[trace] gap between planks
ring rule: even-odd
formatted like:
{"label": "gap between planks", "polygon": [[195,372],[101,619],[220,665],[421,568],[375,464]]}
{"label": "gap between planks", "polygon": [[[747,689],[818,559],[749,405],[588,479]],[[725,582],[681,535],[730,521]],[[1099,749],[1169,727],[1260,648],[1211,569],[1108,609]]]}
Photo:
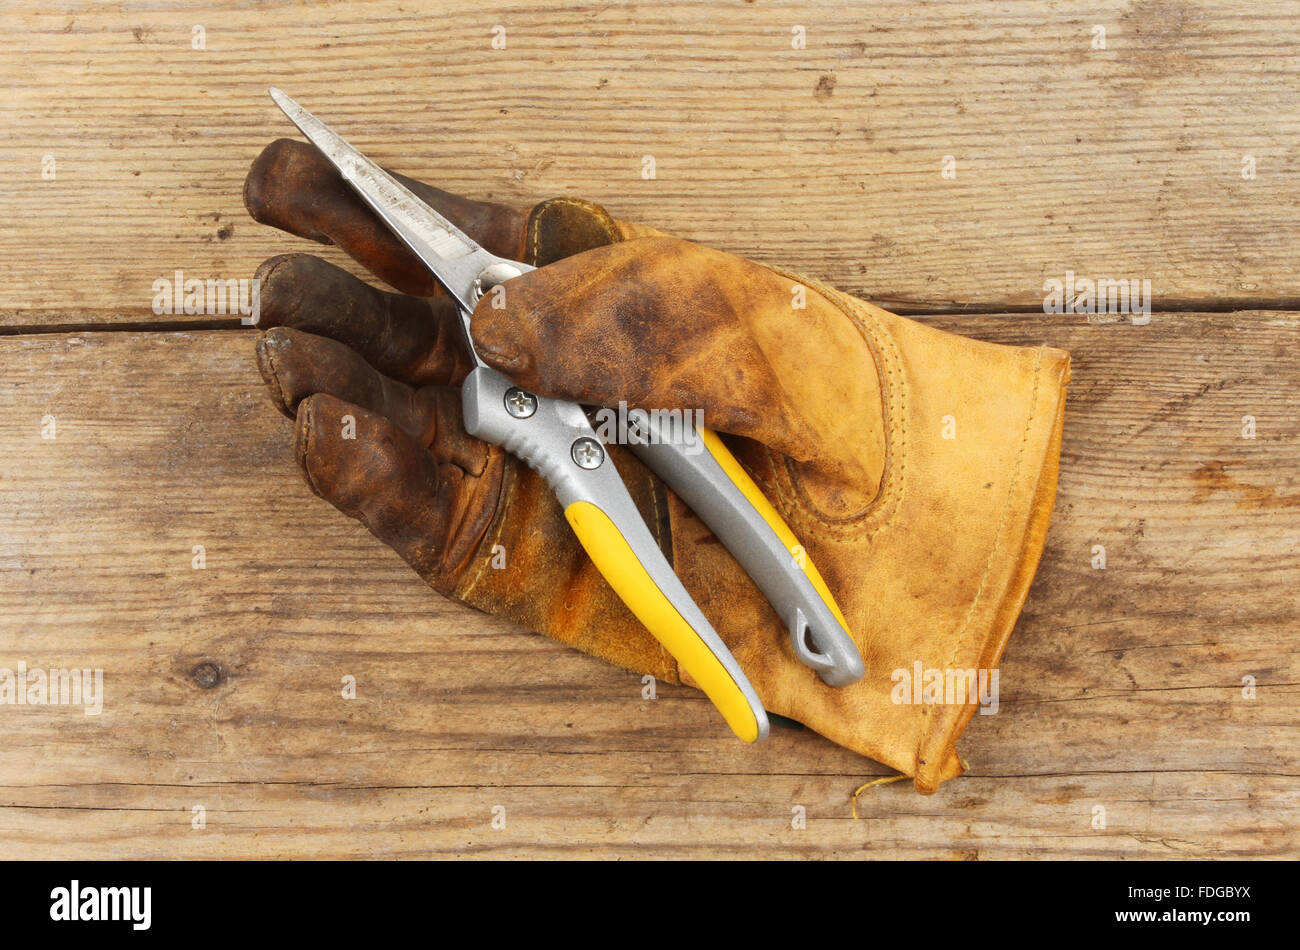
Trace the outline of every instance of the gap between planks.
{"label": "gap between planks", "polygon": [[[119,311],[105,311],[90,320],[55,322],[55,318],[46,317],[27,324],[14,322],[27,313],[47,314],[51,311],[0,311],[0,336],[122,331],[135,332],[173,332],[254,329],[237,318],[202,320],[174,320],[122,319]],[[892,313],[914,319],[937,317],[1005,315],[1068,319],[1095,315],[1070,313],[1060,314],[1045,313],[1038,307],[987,301],[957,302],[942,306],[922,305],[907,301],[877,298],[867,301]],[[1150,311],[1152,315],[1178,313],[1300,313],[1300,296],[1257,298],[1236,297],[1215,299],[1181,298],[1166,301]],[[1104,319],[1087,321],[1098,326],[1115,323],[1128,324],[1127,314],[1096,314]],[[81,311],[92,315],[96,311]]]}

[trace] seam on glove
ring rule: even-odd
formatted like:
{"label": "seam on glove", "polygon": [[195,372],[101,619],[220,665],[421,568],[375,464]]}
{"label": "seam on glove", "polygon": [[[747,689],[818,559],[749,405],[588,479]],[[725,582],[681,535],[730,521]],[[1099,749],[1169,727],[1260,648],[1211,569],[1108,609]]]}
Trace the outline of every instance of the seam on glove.
{"label": "seam on glove", "polygon": [[[1034,380],[1028,412],[1010,477],[1001,516],[990,547],[980,582],[972,598],[961,626],[954,635],[952,647],[942,668],[951,669],[963,642],[963,638],[973,621],[977,609],[981,604],[996,555],[1002,543],[1005,529],[1012,510],[1022,469],[1025,452],[1037,413],[1037,406],[1042,377],[1042,366],[1047,344],[1041,344],[1037,350],[1032,371]],[[924,745],[935,736],[944,720],[943,716],[930,717],[929,728],[921,732],[916,747],[916,754],[918,762]],[[928,714],[930,707],[924,707],[923,713]]]}
{"label": "seam on glove", "polygon": [[1002,541],[1002,536],[1012,509],[1018,481],[1020,477],[1025,450],[1030,438],[1033,423],[1036,417],[1038,396],[1042,375],[1042,363],[1046,347],[1045,343],[1037,349],[1033,368],[1034,384],[1031,395],[1029,410],[1009,482],[1002,514],[988,555],[982,577],[964,621],[957,634],[958,638],[944,668],[952,666],[962,636],[970,626],[977,605],[981,598],[992,568],[994,557]]}
{"label": "seam on glove", "polygon": [[821,283],[773,266],[774,271],[815,291],[832,307],[845,315],[858,330],[876,366],[882,389],[883,435],[885,458],[877,494],[863,510],[853,515],[833,518],[821,512],[803,488],[793,461],[769,449],[774,486],[780,498],[787,520],[797,522],[821,539],[845,542],[869,538],[891,522],[906,489],[906,460],[907,428],[906,393],[901,371],[901,358],[891,337],[880,334],[869,314],[858,315],[852,298]]}
{"label": "seam on glove", "polygon": [[262,345],[261,350],[265,353],[268,373],[263,374],[264,379],[272,390],[274,398],[282,412],[288,413],[292,412],[296,415],[296,406],[291,409],[286,398],[278,376],[274,348],[266,344],[267,331],[263,331],[260,341]]}
{"label": "seam on glove", "polygon": [[539,249],[541,221],[556,208],[565,207],[573,208],[588,213],[600,223],[609,244],[616,243],[622,240],[613,219],[602,206],[584,199],[568,197],[560,197],[544,201],[535,208],[528,230],[525,251],[528,263],[537,265]]}
{"label": "seam on glove", "polygon": [[300,467],[309,488],[317,497],[322,498],[326,497],[318,487],[306,459],[311,455],[314,428],[312,424],[312,405],[308,403],[300,426],[295,419],[296,433],[296,439],[300,440],[295,449]]}

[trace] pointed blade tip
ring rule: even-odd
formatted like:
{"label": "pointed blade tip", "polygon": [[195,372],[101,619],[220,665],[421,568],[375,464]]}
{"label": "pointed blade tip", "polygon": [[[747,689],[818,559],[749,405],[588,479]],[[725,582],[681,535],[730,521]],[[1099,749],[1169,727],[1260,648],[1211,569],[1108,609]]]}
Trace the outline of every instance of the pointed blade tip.
{"label": "pointed blade tip", "polygon": [[294,110],[304,111],[298,103],[277,87],[269,87],[268,92],[272,100],[287,114]]}

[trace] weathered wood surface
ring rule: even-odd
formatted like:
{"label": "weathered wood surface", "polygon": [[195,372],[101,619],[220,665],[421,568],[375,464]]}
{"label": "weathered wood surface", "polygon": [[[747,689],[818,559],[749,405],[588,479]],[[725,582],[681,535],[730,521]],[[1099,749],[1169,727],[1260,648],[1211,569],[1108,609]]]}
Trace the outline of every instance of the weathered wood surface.
{"label": "weathered wood surface", "polygon": [[[57,4],[7,3],[0,10],[0,259],[5,263],[0,326],[9,329],[153,322],[151,282],[182,268],[190,277],[243,277],[287,242],[246,220],[239,192],[248,164],[267,141],[295,133],[264,93],[280,84],[382,161],[464,193],[526,205],[563,192],[605,202],[616,214],[766,261],[779,262],[901,310],[986,312],[1040,307],[1044,280],[1065,274],[1147,278],[1163,307],[1296,306],[1300,127],[1300,20],[1288,4],[1107,0],[1095,4],[946,2],[608,3],[581,5],[455,0],[449,2],[114,4],[82,0]],[[641,178],[645,154],[656,159],[656,179]],[[495,26],[505,27],[506,49],[490,48]],[[945,155],[956,160],[956,179],[940,176]],[[806,49],[791,48],[797,26],[806,27]],[[46,155],[55,159],[55,180],[41,178]],[[165,319],[210,326],[212,318],[181,316]],[[205,50],[191,48],[195,26],[203,27]],[[1105,29],[1105,49],[1093,49],[1096,26]],[[1246,158],[1254,159],[1255,178],[1242,178]]]}
{"label": "weathered wood surface", "polygon": [[[972,773],[923,798],[903,782],[865,792],[853,822],[849,793],[884,769],[805,731],[781,730],[753,749],[731,740],[700,693],[668,686],[644,702],[637,677],[440,599],[363,529],[309,494],[289,456],[289,426],[263,395],[247,331],[39,334],[0,338],[0,667],[103,667],[106,697],[99,717],[66,707],[0,706],[0,854],[7,857],[344,856],[1190,857],[1297,856],[1297,586],[1300,569],[1300,314],[1156,314],[1148,327],[1023,316],[946,317],[938,325],[987,339],[1066,346],[1075,358],[1057,507],[1043,564],[1002,668],[1000,712],[975,718],[960,746]],[[357,699],[340,697],[343,676],[356,677]],[[1256,417],[1257,438],[1242,439],[1242,416]],[[1095,544],[1106,546],[1106,570],[1092,569]],[[206,546],[206,570],[190,566],[197,544]],[[794,807],[806,808],[807,828],[790,827]],[[56,439],[40,437],[45,415],[55,417]],[[1257,678],[1255,699],[1242,697],[1242,677]],[[192,828],[194,805],[206,808],[206,829]],[[505,807],[505,828],[491,827],[496,805]]]}
{"label": "weathered wood surface", "polygon": [[[444,3],[102,4],[0,7],[0,263],[0,459],[0,666],[104,668],[105,710],[0,705],[0,857],[369,856],[1296,857],[1300,525],[1300,316],[1295,270],[1300,19],[1287,7],[1231,2],[974,3]],[[247,277],[265,256],[306,245],[248,222],[239,195],[247,165],[267,141],[294,133],[264,94],[279,84],[383,162],[467,194],[525,205],[562,192],[596,199],[621,216],[806,273],[911,312],[1038,310],[1049,277],[1151,278],[1156,310],[1274,308],[1214,315],[1157,313],[1147,328],[1028,316],[936,318],[937,325],[993,340],[1061,344],[1075,355],[1057,510],[1042,567],[1002,668],[1000,713],[975,718],[960,747],[973,771],[927,799],[900,783],[866,792],[852,822],[849,792],[884,770],[809,733],[781,730],[757,749],[733,742],[699,693],[666,687],[647,703],[638,678],[439,599],[369,534],[310,495],[290,461],[287,424],[263,398],[247,332],[200,329],[232,318],[153,314],[151,283],[160,276]],[[134,332],[130,328],[175,322],[191,332]],[[807,49],[791,49],[792,27],[807,27]],[[343,676],[356,677],[357,699],[340,697]],[[506,27],[506,50],[490,48],[494,26]],[[205,546],[206,569],[192,570],[193,546]],[[1106,547],[1106,570],[1093,570],[1094,545]],[[22,333],[86,327],[127,332]]]}

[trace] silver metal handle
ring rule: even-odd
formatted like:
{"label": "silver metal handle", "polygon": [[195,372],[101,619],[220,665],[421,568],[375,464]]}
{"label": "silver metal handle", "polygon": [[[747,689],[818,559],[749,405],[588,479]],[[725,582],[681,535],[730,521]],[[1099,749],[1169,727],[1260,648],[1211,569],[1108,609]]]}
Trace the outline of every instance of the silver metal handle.
{"label": "silver metal handle", "polygon": [[800,662],[817,671],[825,684],[841,686],[860,680],[866,671],[859,649],[788,548],[698,438],[698,433],[669,429],[692,426],[690,420],[632,409],[627,412],[629,430],[638,437],[629,440],[629,448],[700,517],[752,578],[789,629],[792,647]]}

